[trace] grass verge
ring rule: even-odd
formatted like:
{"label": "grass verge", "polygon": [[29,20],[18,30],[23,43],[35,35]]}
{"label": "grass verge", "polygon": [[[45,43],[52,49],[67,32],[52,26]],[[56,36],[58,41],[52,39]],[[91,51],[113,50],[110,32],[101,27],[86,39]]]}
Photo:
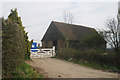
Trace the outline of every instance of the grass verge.
{"label": "grass verge", "polygon": [[34,71],[32,67],[24,62],[22,63],[17,67],[16,66],[16,70],[11,74],[13,74],[13,78],[42,78],[41,74],[40,76],[35,70]]}
{"label": "grass verge", "polygon": [[91,68],[105,71],[112,72],[118,72],[119,70],[118,71],[117,67],[114,66],[102,65],[95,63],[94,63],[90,62],[92,63],[88,62],[87,63],[85,62],[73,61],[69,61],[80,65],[86,66]]}
{"label": "grass verge", "polygon": [[79,65],[86,66],[91,68],[105,71],[110,72],[111,72],[119,73],[120,70],[116,67],[115,66],[101,65],[100,64],[91,62],[92,63],[88,62],[84,62],[73,60],[69,60],[63,59],[56,57],[55,58],[63,60],[74,63]]}

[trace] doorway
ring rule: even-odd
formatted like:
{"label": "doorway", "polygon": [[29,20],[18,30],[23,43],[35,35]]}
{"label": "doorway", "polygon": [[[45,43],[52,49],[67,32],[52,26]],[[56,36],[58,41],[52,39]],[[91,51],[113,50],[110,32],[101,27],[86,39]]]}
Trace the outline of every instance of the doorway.
{"label": "doorway", "polygon": [[55,46],[55,50],[57,50],[57,40],[54,40],[53,42],[52,40],[53,46]]}

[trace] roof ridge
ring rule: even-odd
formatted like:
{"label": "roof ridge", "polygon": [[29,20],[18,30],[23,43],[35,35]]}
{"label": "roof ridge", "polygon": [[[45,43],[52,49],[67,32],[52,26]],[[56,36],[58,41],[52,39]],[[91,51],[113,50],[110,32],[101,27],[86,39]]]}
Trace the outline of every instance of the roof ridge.
{"label": "roof ridge", "polygon": [[96,29],[91,27],[81,25],[71,24],[62,22],[52,21],[54,23],[58,23],[62,24],[71,25],[78,27],[82,27],[92,29]]}

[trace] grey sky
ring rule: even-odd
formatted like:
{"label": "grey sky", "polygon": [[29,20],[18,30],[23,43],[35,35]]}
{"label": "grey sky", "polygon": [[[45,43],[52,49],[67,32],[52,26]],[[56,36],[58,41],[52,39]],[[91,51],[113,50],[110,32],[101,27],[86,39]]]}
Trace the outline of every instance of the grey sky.
{"label": "grey sky", "polygon": [[73,24],[83,25],[95,28],[96,29],[105,29],[105,23],[107,19],[112,18],[116,18],[117,14],[118,4],[117,2],[9,2],[10,3],[6,2],[2,3],[2,16],[6,18],[9,14],[11,9],[16,8],[18,9],[19,16],[22,18],[23,25],[24,25],[26,30],[29,34],[28,33],[29,39],[33,39],[38,42],[41,40],[48,27],[52,20],[53,21],[57,21],[62,22],[63,20],[63,12],[66,10],[71,12],[74,16]]}

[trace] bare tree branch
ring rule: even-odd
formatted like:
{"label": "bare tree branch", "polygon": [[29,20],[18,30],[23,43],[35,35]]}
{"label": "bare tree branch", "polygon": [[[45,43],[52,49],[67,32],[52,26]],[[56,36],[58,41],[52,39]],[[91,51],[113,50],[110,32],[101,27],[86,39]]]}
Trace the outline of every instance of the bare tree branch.
{"label": "bare tree branch", "polygon": [[114,20],[116,19],[109,19],[107,23],[108,30],[106,30],[102,31],[102,34],[109,45],[114,49],[117,54],[120,54],[119,52],[120,50],[120,39],[119,41],[120,37],[119,35],[120,35],[118,23],[118,22]]}

